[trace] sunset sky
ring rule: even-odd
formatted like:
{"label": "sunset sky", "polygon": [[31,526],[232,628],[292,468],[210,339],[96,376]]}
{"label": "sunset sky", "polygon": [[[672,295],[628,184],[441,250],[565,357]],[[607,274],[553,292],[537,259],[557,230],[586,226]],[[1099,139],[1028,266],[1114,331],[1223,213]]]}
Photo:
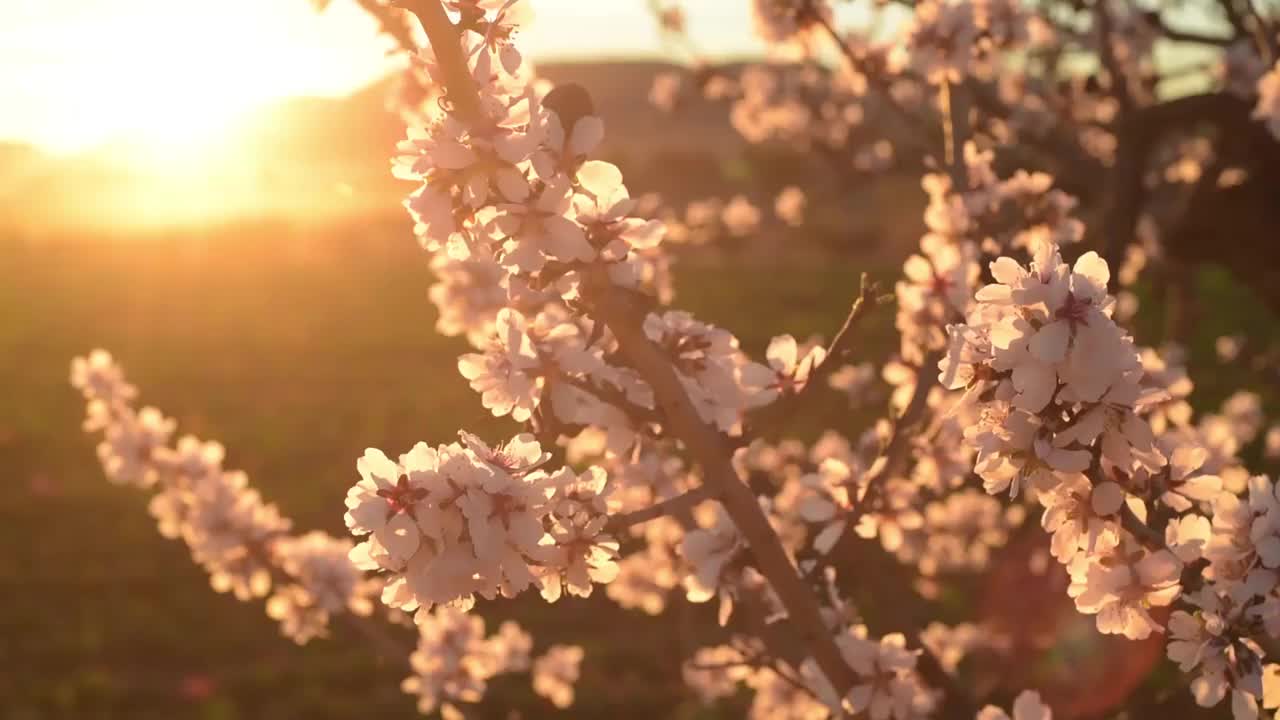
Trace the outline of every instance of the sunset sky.
{"label": "sunset sky", "polygon": [[[56,151],[74,151],[116,139],[185,143],[222,127],[246,110],[286,96],[345,94],[379,77],[392,68],[372,22],[349,0],[335,0],[326,12],[317,15],[308,0],[221,0],[207,4],[180,0],[6,0],[0,3],[0,68],[0,140],[18,140]],[[662,52],[659,34],[643,0],[535,0],[536,21],[520,42],[534,58],[653,56]],[[743,0],[700,0],[688,3],[689,27],[706,53],[741,54],[760,50],[752,38]]]}
{"label": "sunset sky", "polygon": [[[343,96],[390,72],[395,67],[371,19],[350,0],[334,0],[322,15],[315,12],[310,0],[0,0],[0,135],[0,141],[23,141],[54,152],[75,152],[117,139],[163,150],[212,138],[249,110],[274,100],[298,96]],[[532,59],[674,57],[664,48],[646,0],[532,0],[537,19],[519,41]],[[684,3],[691,35],[703,53],[716,56],[741,56],[764,50],[752,34],[746,0],[694,0]],[[842,26],[868,20],[865,2],[841,5],[838,21]],[[1206,19],[1190,17],[1183,26],[1204,25]]]}

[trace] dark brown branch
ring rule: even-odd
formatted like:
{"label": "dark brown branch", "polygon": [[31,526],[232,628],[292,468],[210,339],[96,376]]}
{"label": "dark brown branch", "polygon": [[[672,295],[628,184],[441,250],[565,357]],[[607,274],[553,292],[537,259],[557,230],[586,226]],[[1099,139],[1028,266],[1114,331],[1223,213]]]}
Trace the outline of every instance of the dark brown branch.
{"label": "dark brown branch", "polygon": [[[742,483],[730,461],[730,452],[719,433],[703,423],[670,364],[643,332],[642,322],[614,289],[605,272],[590,272],[584,279],[584,293],[598,317],[605,322],[616,337],[623,352],[654,390],[655,397],[675,436],[681,439],[704,470],[707,485],[718,495],[750,547],[758,565],[785,606],[797,630],[825,675],[842,696],[854,685],[855,677],[825,626],[817,600],[802,581],[796,569],[750,489]],[[449,20],[438,0],[405,0],[405,7],[418,16],[440,63],[447,96],[465,120],[483,122],[477,91],[461,50],[457,28]]]}
{"label": "dark brown branch", "polygon": [[1223,11],[1224,15],[1229,23],[1235,31],[1237,37],[1247,37],[1249,33],[1238,10],[1235,6],[1233,0],[1218,0],[1218,5]]}
{"label": "dark brown branch", "polygon": [[969,100],[963,83],[957,84],[945,79],[939,86],[940,99],[942,106],[942,123],[944,134],[944,157],[954,190],[961,193],[968,188],[968,174],[964,154],[964,146],[969,137]]}
{"label": "dark brown branch", "polygon": [[[818,600],[804,581],[749,487],[741,480],[731,462],[731,450],[720,433],[704,423],[686,393],[669,359],[648,339],[643,330],[643,311],[631,306],[615,288],[601,267],[585,273],[582,291],[591,313],[606,324],[617,340],[622,354],[653,389],[657,404],[673,437],[680,439],[697,464],[702,467],[708,492],[718,497],[750,548],[753,564],[762,572],[787,612],[789,626],[795,631],[787,635],[800,643],[804,655],[811,656],[840,696],[845,695],[857,681],[823,620]],[[460,115],[474,122],[482,121],[479,100],[459,44],[457,30],[434,0],[406,0],[407,5],[420,19],[439,60],[448,97]],[[905,421],[886,450],[892,455],[906,453]],[[927,395],[924,377],[918,384],[917,395]],[[908,410],[917,413],[924,400],[914,401]],[[831,28],[827,28],[839,45],[844,46]],[[905,412],[900,421],[912,420]]]}
{"label": "dark brown branch", "polygon": [[[844,532],[827,556],[834,557],[850,553],[857,536],[852,530],[864,514],[876,510],[888,481],[903,472],[910,459],[911,440],[924,421],[928,407],[928,397],[937,380],[936,366],[941,356],[938,352],[926,353],[916,374],[916,387],[906,407],[894,422],[891,436],[882,453],[885,460],[880,469],[867,482],[867,489],[846,521]],[[944,712],[939,716],[951,718],[972,718],[978,707],[971,694],[946,672],[929,649],[922,647],[916,669],[928,685],[942,690],[944,695]],[[894,583],[888,583],[891,592],[902,600],[915,594],[908,583],[900,583],[896,593],[892,590]],[[816,563],[808,577],[813,580],[822,570],[822,563]]]}
{"label": "dark brown branch", "polygon": [[1156,26],[1163,36],[1172,41],[1208,45],[1220,47],[1226,47],[1235,42],[1237,38],[1203,34],[1174,28],[1164,21],[1163,17],[1158,13],[1152,13],[1147,16],[1150,22]]}
{"label": "dark brown branch", "polygon": [[1269,67],[1275,59],[1278,49],[1274,29],[1257,11],[1250,0],[1243,0],[1243,13],[1234,0],[1219,0],[1218,3],[1236,34],[1236,39],[1248,37],[1254,42],[1254,49],[1261,54],[1265,64]]}
{"label": "dark brown branch", "polygon": [[1127,77],[1120,66],[1111,42],[1113,31],[1112,19],[1106,0],[1095,0],[1095,19],[1098,28],[1100,60],[1110,78],[1110,90],[1119,103],[1119,116],[1122,120],[1134,109],[1134,100],[1131,94]]}

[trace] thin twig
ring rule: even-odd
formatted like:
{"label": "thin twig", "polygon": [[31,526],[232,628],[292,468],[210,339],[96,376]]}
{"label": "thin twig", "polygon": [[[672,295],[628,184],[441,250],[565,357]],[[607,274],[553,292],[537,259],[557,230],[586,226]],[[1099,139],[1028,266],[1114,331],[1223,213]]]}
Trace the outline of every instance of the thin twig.
{"label": "thin twig", "polygon": [[638,424],[649,422],[656,422],[658,418],[654,410],[633,403],[623,391],[607,386],[594,384],[582,379],[563,374],[555,377],[555,382],[562,382],[594,397],[602,402],[613,406],[625,413]]}
{"label": "thin twig", "polygon": [[804,387],[795,397],[799,399],[811,392],[810,388],[825,385],[828,378],[842,365],[853,348],[854,330],[861,322],[881,301],[879,284],[869,281],[866,272],[860,276],[860,287],[859,294],[852,304],[849,313],[828,348],[824,361],[812,370]]}
{"label": "thin twig", "polygon": [[758,437],[787,424],[809,400],[821,392],[820,388],[825,387],[831,375],[844,364],[853,348],[855,330],[861,323],[881,302],[878,285],[870,281],[864,272],[860,280],[860,291],[843,323],[828,348],[826,356],[821,363],[812,369],[802,388],[795,393],[781,397],[773,404],[761,409],[755,418],[749,419],[747,431],[743,433],[744,444],[751,438]]}
{"label": "thin twig", "polygon": [[868,85],[875,89],[882,97],[883,102],[889,107],[909,126],[919,135],[920,140],[918,144],[927,149],[930,132],[917,114],[910,112],[901,106],[893,95],[890,85],[884,78],[867,68],[865,63],[844,40],[832,24],[819,15],[816,20],[849,64],[851,69],[863,75],[867,80]]}
{"label": "thin twig", "polygon": [[665,516],[672,515],[691,509],[704,501],[714,498],[714,494],[709,486],[704,484],[691,489],[677,496],[653,504],[645,508],[611,518],[608,527],[608,532],[619,532],[632,526]]}
{"label": "thin twig", "polygon": [[[825,557],[837,557],[848,552],[848,545],[856,536],[853,530],[864,515],[878,509],[881,495],[889,480],[900,472],[902,466],[909,458],[909,439],[922,420],[928,397],[937,375],[927,370],[937,364],[940,353],[928,353],[917,372],[916,387],[907,406],[894,422],[889,441],[881,454],[883,461],[876,473],[867,480],[867,486],[861,497],[846,517],[844,530]],[[823,563],[816,563],[806,576],[809,581],[815,580],[823,570]]]}
{"label": "thin twig", "polygon": [[941,353],[935,351],[926,354],[916,372],[916,383],[913,395],[901,414],[894,422],[891,436],[882,454],[884,461],[879,470],[868,482],[868,487],[860,507],[864,508],[875,502],[888,480],[901,472],[909,457],[910,442],[915,430],[923,420],[924,413],[928,406],[927,399],[937,380],[937,374],[933,371],[941,358]]}

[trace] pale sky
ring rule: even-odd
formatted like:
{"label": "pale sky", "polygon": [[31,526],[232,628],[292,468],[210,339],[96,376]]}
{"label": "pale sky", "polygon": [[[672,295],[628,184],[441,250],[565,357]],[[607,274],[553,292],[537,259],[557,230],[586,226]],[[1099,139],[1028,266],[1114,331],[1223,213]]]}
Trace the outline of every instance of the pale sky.
{"label": "pale sky", "polygon": [[[372,21],[349,0],[335,0],[323,14],[316,14],[308,0],[0,0],[0,135],[0,140],[21,140],[55,151],[74,151],[119,138],[186,141],[206,127],[211,130],[254,107],[286,96],[347,94],[385,73],[391,67]],[[654,57],[665,53],[645,0],[534,0],[535,22],[521,37],[521,45],[534,60],[570,57]],[[704,52],[721,55],[754,53],[761,49],[751,35],[745,0],[694,0],[685,4],[690,30]]]}
{"label": "pale sky", "polygon": [[[210,137],[253,108],[288,96],[343,96],[388,73],[394,65],[386,54],[388,40],[379,36],[371,19],[350,0],[334,0],[322,15],[315,12],[309,0],[0,0],[0,140],[29,142],[51,151],[72,152],[115,140],[138,141],[153,148],[188,145]],[[518,40],[533,61],[567,58],[678,58],[665,49],[646,0],[531,0],[537,18]],[[720,57],[758,54],[764,49],[751,31],[747,0],[686,0],[683,4],[690,33],[703,53]],[[838,23],[842,26],[866,23],[866,2],[840,5]]]}

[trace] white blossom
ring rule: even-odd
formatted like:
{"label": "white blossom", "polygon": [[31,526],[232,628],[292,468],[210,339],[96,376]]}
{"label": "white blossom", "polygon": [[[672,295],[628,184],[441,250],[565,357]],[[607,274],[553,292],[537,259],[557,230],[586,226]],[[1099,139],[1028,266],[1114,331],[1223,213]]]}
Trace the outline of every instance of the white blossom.
{"label": "white blossom", "polygon": [[580,646],[555,645],[548,649],[547,653],[535,660],[533,666],[533,685],[535,692],[551,701],[555,706],[562,709],[571,706],[574,700],[574,685],[578,679],[584,652]]}

